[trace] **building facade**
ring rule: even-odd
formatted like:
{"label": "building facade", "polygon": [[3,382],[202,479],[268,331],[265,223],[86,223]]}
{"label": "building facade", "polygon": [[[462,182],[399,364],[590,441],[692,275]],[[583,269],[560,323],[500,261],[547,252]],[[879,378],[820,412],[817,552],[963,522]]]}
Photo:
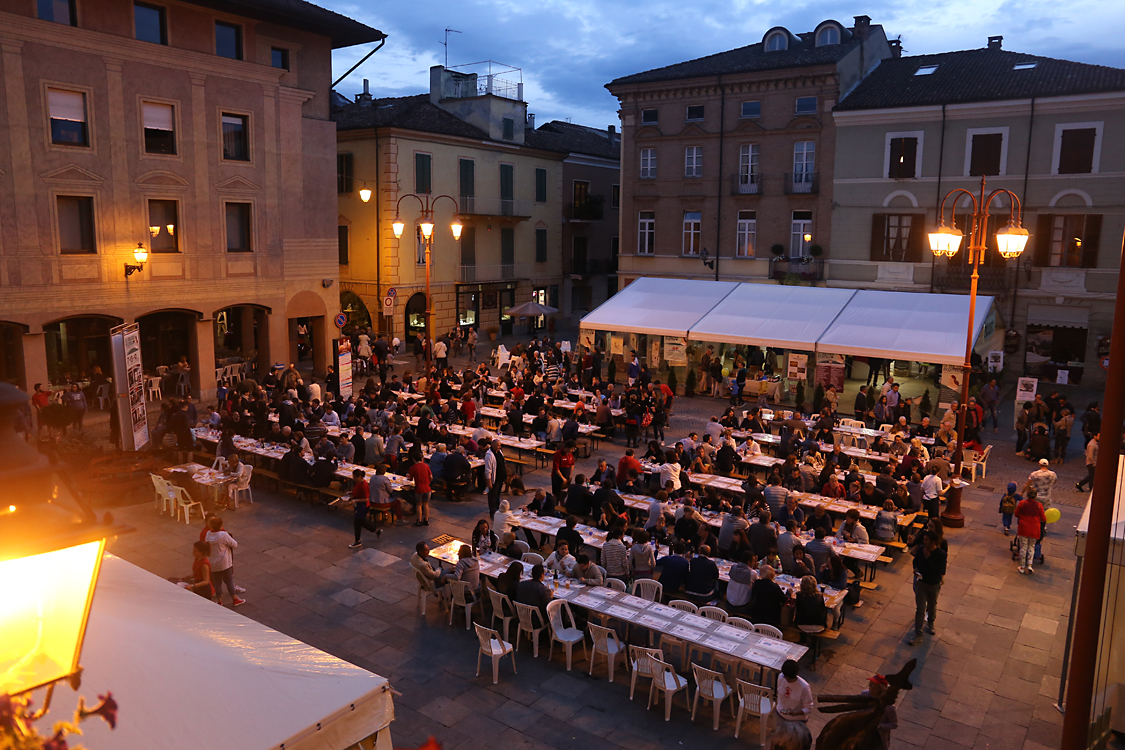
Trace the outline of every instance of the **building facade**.
{"label": "building facade", "polygon": [[781,27],[769,29],[758,44],[617,79],[606,86],[620,100],[622,121],[621,274],[623,284],[641,275],[750,280],[819,278],[824,258],[832,257],[832,175],[836,146],[832,107],[892,52],[884,32],[863,15],[850,28],[829,19],[808,33],[794,34]]}
{"label": "building facade", "polygon": [[[339,249],[341,286],[347,304],[377,329],[410,343],[425,331],[425,245],[420,226],[424,205],[432,205],[435,225],[430,254],[430,285],[434,333],[439,334],[456,327],[475,326],[483,338],[554,325],[551,318],[515,320],[503,313],[507,308],[530,300],[561,309],[569,277],[564,275],[564,233],[574,234],[565,211],[573,205],[575,175],[569,171],[599,160],[575,153],[590,136],[535,127],[519,84],[498,74],[477,74],[434,66],[429,94],[385,99],[359,93],[354,102],[341,98],[333,114],[338,130]],[[397,216],[406,224],[401,238],[396,238],[392,226]],[[458,240],[450,226],[458,215],[464,227]],[[588,191],[579,212],[590,210],[595,193]]]}
{"label": "building facade", "polygon": [[[888,59],[835,107],[836,141],[833,226],[834,248],[827,270],[827,285],[966,293],[971,271],[967,240],[953,259],[934,260],[925,234],[936,225],[941,199],[957,187],[979,194],[982,175],[988,191],[1005,187],[1021,199],[1024,225],[1032,235],[1022,258],[1005,262],[996,251],[995,232],[1007,223],[1011,206],[1007,200],[992,203],[988,247],[980,273],[980,293],[996,296],[1001,322],[1007,327],[1006,370],[1056,381],[1062,369],[1068,382],[1097,387],[1103,382],[1119,263],[1119,241],[1125,226],[1125,90],[1125,71],[1002,50],[1002,38],[993,37],[985,49]],[[969,202],[961,197],[956,202],[957,227],[968,235]]]}
{"label": "building facade", "polygon": [[[335,132],[329,116],[332,48],[381,40],[383,33],[300,0],[227,2],[219,12],[205,2],[141,3],[128,0],[75,0],[44,3],[0,1],[0,131],[5,138],[0,167],[0,377],[25,387],[87,377],[96,365],[111,375],[108,329],[115,324],[138,322],[146,371],[187,358],[191,367],[190,390],[203,399],[214,395],[217,359],[235,358],[265,365],[313,357],[319,370],[328,362],[329,317],[338,307],[332,191]],[[138,245],[148,254],[142,271],[126,274]]]}

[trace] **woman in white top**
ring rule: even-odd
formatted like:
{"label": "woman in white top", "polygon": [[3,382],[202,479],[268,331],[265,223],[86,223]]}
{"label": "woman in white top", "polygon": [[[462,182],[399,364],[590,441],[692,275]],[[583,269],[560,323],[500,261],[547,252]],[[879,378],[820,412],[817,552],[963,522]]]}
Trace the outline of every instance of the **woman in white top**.
{"label": "woman in white top", "polygon": [[499,502],[498,509],[493,518],[493,528],[496,534],[502,537],[505,533],[513,532],[512,514],[510,511],[510,504],[508,500],[504,499]]}
{"label": "woman in white top", "polygon": [[662,488],[667,487],[667,483],[671,481],[673,485],[673,490],[678,492],[681,488],[680,478],[681,468],[680,464],[674,461],[672,461],[661,465],[660,470],[660,485]]}

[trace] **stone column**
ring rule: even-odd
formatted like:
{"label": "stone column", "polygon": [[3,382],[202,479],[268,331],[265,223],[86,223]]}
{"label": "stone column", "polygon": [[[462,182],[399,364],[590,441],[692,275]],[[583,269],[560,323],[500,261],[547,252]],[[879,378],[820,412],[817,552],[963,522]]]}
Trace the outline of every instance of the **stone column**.
{"label": "stone column", "polygon": [[192,390],[201,404],[214,401],[216,396],[215,362],[214,349],[214,323],[211,319],[191,321],[189,332],[189,344],[192,369],[191,374]]}
{"label": "stone column", "polygon": [[25,333],[22,337],[22,356],[24,389],[30,394],[33,389],[35,383],[43,383],[45,387],[49,383],[45,341],[45,332]]}

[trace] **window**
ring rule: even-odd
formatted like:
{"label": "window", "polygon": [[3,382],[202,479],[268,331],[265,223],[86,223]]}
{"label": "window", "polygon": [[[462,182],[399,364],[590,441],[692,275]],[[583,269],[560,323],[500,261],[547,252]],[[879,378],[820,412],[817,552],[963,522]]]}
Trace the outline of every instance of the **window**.
{"label": "window", "polygon": [[705,107],[702,105],[694,105],[686,107],[686,121],[700,121],[704,119],[704,115]]}
{"label": "window", "polygon": [[1035,237],[1034,265],[1044,267],[1097,268],[1102,216],[1095,214],[1039,214]]}
{"label": "window", "polygon": [[341,153],[337,155],[337,189],[339,194],[351,193],[353,190],[353,168],[354,158],[352,153]]}
{"label": "window", "polygon": [[416,265],[424,266],[426,262],[426,240],[422,232],[420,225],[416,225],[415,229],[416,241]]}
{"label": "window", "polygon": [[547,170],[543,168],[536,168],[535,173],[535,201],[538,203],[547,203]]}
{"label": "window", "polygon": [[792,211],[791,232],[790,257],[808,257],[808,249],[811,244],[812,234],[812,211]]}
{"label": "window", "polygon": [[657,157],[655,148],[643,148],[640,152],[640,178],[645,179],[656,179],[656,174]]}
{"label": "window", "polygon": [[511,203],[514,199],[514,166],[510,164],[500,164],[500,197],[502,201],[508,202],[509,214],[512,207]]}
{"label": "window", "polygon": [[702,161],[703,155],[701,146],[689,146],[685,148],[685,167],[684,176],[689,178],[698,177],[702,177]]}
{"label": "window", "polygon": [[242,26],[217,21],[215,25],[216,55],[237,60],[243,60],[242,33]]}
{"label": "window", "polygon": [[71,146],[89,146],[89,135],[87,125],[86,95],[82,92],[68,91],[57,89],[47,89],[51,134],[51,142],[56,145]]}
{"label": "window", "polygon": [[1018,71],[1034,69],[1037,65],[1037,62],[1028,62],[1026,63],[1019,63],[1014,65],[1013,68],[1014,71]]}
{"label": "window", "polygon": [[887,177],[893,179],[912,179],[916,177],[916,168],[918,139],[914,137],[896,137],[890,139],[890,150]]}
{"label": "window", "polygon": [[223,113],[221,117],[222,125],[223,153],[223,159],[237,161],[250,161],[248,122],[248,116]]}
{"label": "window", "polygon": [[970,129],[969,134],[970,142],[968,172],[969,176],[998,175],[1003,173],[1004,132],[997,132],[973,133]]}
{"label": "window", "polygon": [[172,253],[179,252],[178,241],[179,236],[178,209],[177,200],[148,200],[150,243],[151,251],[155,253]]}
{"label": "window", "polygon": [[1095,145],[1097,141],[1098,128],[1075,128],[1065,129],[1061,131],[1058,153],[1058,174],[1088,174],[1094,172],[1094,165]]}
{"label": "window", "polygon": [[736,257],[754,258],[756,239],[756,211],[739,211],[737,219]]}
{"label": "window", "polygon": [[546,228],[536,228],[535,233],[535,263],[543,263],[547,262],[547,252],[548,236]]}
{"label": "window", "polygon": [[937,65],[927,65],[925,66],[921,66],[915,71],[914,75],[917,76],[929,75],[934,73],[938,67]]}
{"label": "window", "polygon": [[349,227],[346,225],[338,225],[338,243],[339,265],[349,265]]}
{"label": "window", "polygon": [[921,262],[926,238],[924,214],[874,214],[872,221],[872,229],[870,253],[870,260],[874,262]]}
{"label": "window", "polygon": [[830,25],[823,28],[817,35],[816,46],[821,46],[834,45],[840,43],[840,34],[839,29],[835,26]]}
{"label": "window", "polygon": [[766,41],[766,48],[768,52],[783,51],[787,49],[787,40],[786,35],[782,32],[776,32],[768,37]]}
{"label": "window", "polygon": [[638,238],[637,253],[643,255],[653,255],[655,250],[655,211],[641,211],[638,215]]}
{"label": "window", "polygon": [[685,211],[683,218],[683,238],[682,255],[698,255],[700,250],[701,228],[701,212],[695,212]]}
{"label": "window", "polygon": [[252,252],[251,235],[251,203],[225,203],[226,222],[227,252]]}
{"label": "window", "polygon": [[502,270],[505,278],[513,278],[514,254],[515,243],[514,242],[514,228],[510,227],[502,227],[500,235],[501,255],[501,265],[509,267]]}
{"label": "window", "polygon": [[761,109],[761,105],[760,101],[748,101],[741,104],[741,118],[756,118],[760,117]]}
{"label": "window", "polygon": [[505,140],[514,140],[514,118],[503,118],[502,125],[503,130],[502,137]]}
{"label": "window", "polygon": [[817,111],[817,97],[797,97],[795,110],[796,114],[815,114]]}
{"label": "window", "polygon": [[38,18],[66,25],[77,26],[75,0],[38,0],[37,4]]}
{"label": "window", "polygon": [[65,254],[96,253],[93,203],[93,197],[57,196],[57,214],[60,251]]}
{"label": "window", "polygon": [[758,193],[759,179],[759,144],[744,144],[740,146],[738,184],[740,193]]}
{"label": "window", "polygon": [[616,209],[620,208],[620,184],[613,184],[611,188],[611,208]]}
{"label": "window", "polygon": [[815,142],[807,141],[794,143],[793,193],[804,193],[811,192],[815,173]]}
{"label": "window", "polygon": [[158,44],[167,45],[166,14],[165,8],[141,3],[134,3],[135,35],[137,40]]}
{"label": "window", "polygon": [[658,109],[653,108],[651,109],[643,109],[641,112],[641,124],[654,124],[658,123]]}
{"label": "window", "polygon": [[429,194],[431,191],[431,166],[432,160],[430,154],[422,153],[415,153],[414,157],[415,167],[415,188],[414,192],[417,194]]}
{"label": "window", "polygon": [[290,70],[290,53],[288,49],[273,47],[271,49],[271,66],[275,68],[286,70]]}
{"label": "window", "polygon": [[[462,199],[468,198],[470,199],[475,196],[475,161],[470,159],[459,159],[459,193]],[[468,207],[461,205],[463,210],[469,211],[473,208],[470,204]]]}
{"label": "window", "polygon": [[144,150],[146,154],[169,155],[176,155],[176,143],[174,125],[174,110],[173,105],[153,102],[142,102],[142,108],[144,139]]}

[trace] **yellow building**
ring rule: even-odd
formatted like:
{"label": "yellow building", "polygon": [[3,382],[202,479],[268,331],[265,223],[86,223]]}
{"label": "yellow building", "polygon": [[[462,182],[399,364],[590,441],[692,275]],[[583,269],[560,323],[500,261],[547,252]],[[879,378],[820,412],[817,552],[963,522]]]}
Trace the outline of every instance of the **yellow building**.
{"label": "yellow building", "polygon": [[[485,341],[490,333],[509,334],[519,322],[502,315],[505,308],[532,299],[557,308],[562,277],[562,164],[567,152],[558,150],[555,137],[536,134],[522,95],[522,85],[502,75],[479,75],[433,67],[429,94],[377,100],[364,91],[351,102],[341,97],[332,114],[337,124],[340,270],[344,307],[368,313],[375,328],[408,342],[425,329],[425,255],[419,222],[426,202],[433,206],[435,224],[431,257],[431,286],[434,331],[439,334],[458,326],[476,326]],[[457,214],[465,226],[459,241],[454,238],[450,225]],[[397,215],[406,223],[401,239],[396,238],[391,227]],[[394,289],[393,305],[384,316],[384,301]],[[547,325],[549,321],[530,321],[530,325]]]}

